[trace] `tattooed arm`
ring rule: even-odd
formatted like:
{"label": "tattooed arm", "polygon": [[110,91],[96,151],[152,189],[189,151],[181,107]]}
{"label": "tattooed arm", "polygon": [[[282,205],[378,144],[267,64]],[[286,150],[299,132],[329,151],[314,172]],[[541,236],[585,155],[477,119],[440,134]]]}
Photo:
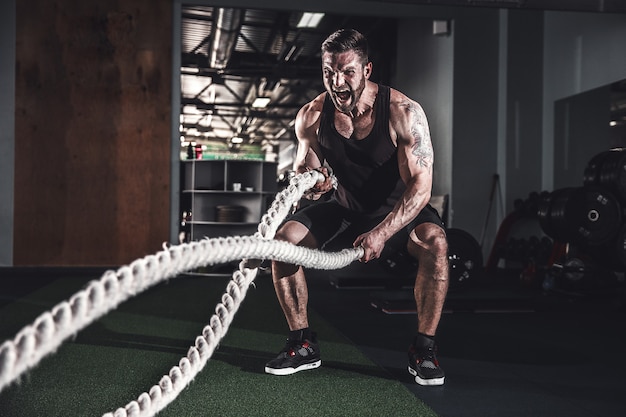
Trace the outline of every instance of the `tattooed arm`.
{"label": "tattooed arm", "polygon": [[434,157],[427,118],[421,106],[400,93],[392,89],[392,98],[390,106],[390,132],[397,145],[400,176],[406,185],[406,190],[396,204],[394,208],[382,222],[370,231],[358,237],[354,243],[355,246],[364,246],[365,254],[361,261],[366,261],[379,257],[386,241],[419,214],[429,201],[431,196],[433,167]]}
{"label": "tattooed arm", "polygon": [[431,198],[433,166],[434,157],[429,128],[426,116],[421,106],[416,102],[406,99],[399,106],[400,117],[394,120],[400,120],[395,131],[398,150],[399,168],[400,174],[407,187],[402,197],[397,203],[392,214],[399,227],[395,228],[394,232],[407,225],[423,208]]}

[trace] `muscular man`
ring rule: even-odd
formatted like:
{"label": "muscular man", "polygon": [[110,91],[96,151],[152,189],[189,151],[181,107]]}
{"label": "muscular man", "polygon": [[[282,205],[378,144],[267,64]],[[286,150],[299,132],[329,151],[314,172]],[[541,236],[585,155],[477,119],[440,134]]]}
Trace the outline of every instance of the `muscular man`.
{"label": "muscular man", "polygon": [[[276,235],[277,239],[312,248],[321,248],[339,232],[352,234],[355,247],[361,246],[364,252],[361,262],[367,262],[379,257],[386,242],[396,234],[404,234],[408,253],[420,262],[413,291],[418,315],[416,334],[408,350],[409,371],[420,385],[440,385],[444,383],[444,374],[437,361],[434,340],[448,286],[447,242],[444,225],[434,209],[428,204],[431,194],[434,157],[427,120],[420,105],[397,90],[369,81],[373,64],[369,61],[367,40],[356,30],[339,30],[328,37],[322,44],[322,68],[325,91],[308,103],[298,112],[295,126],[298,144],[293,168],[299,173],[313,169],[320,170],[326,177],[326,181],[319,182],[308,197],[315,200],[333,188],[326,166],[330,166],[339,184],[330,201],[315,203],[297,212],[283,224]],[[308,291],[303,267],[273,261],[272,274],[276,293],[290,330],[286,345],[276,358],[267,363],[265,371],[270,374],[285,375],[321,366],[320,349],[315,333],[309,328],[307,311]]]}

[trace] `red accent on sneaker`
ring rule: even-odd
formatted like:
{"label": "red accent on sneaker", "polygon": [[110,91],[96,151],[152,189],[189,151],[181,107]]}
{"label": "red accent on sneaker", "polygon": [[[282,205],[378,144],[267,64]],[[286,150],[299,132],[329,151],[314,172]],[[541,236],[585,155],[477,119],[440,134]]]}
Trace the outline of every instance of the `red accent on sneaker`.
{"label": "red accent on sneaker", "polygon": [[302,345],[303,348],[307,349],[310,345],[308,341],[305,341]]}
{"label": "red accent on sneaker", "polygon": [[296,355],[295,351],[292,349],[290,349],[288,353],[290,357],[291,356],[292,357]]}

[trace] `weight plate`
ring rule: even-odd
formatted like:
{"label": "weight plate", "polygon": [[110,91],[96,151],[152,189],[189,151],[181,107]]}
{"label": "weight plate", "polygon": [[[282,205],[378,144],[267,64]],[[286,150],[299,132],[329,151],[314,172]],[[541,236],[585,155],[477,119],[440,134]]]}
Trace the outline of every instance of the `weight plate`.
{"label": "weight plate", "polygon": [[588,163],[584,173],[584,185],[590,185],[601,186],[607,188],[622,203],[626,202],[626,148],[615,148],[600,153],[594,156]]}
{"label": "weight plate", "polygon": [[[448,244],[449,277],[450,289],[465,287],[477,279],[483,268],[483,262],[482,251],[479,244],[473,236],[464,230],[454,228],[446,229]],[[387,244],[384,249],[379,260],[380,266],[386,271],[396,276],[403,277],[413,275],[417,272],[418,262],[413,258],[404,250],[393,245]]]}
{"label": "weight plate", "polygon": [[587,186],[566,188],[553,191],[549,197],[540,203],[539,214],[540,224],[546,234],[561,242],[569,242],[594,246],[603,244],[611,240],[617,233],[617,225],[621,224],[621,205],[614,195],[607,191],[600,188]]}
{"label": "weight plate", "polygon": [[469,285],[477,280],[483,268],[483,262],[482,251],[476,239],[469,233],[463,230],[454,228],[451,228],[446,231],[448,243],[449,276],[450,288],[463,287]]}

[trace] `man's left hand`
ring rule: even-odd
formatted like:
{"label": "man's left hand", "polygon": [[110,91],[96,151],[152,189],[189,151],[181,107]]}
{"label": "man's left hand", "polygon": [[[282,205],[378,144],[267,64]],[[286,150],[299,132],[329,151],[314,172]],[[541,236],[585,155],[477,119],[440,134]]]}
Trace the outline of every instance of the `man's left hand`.
{"label": "man's left hand", "polygon": [[385,239],[378,233],[373,230],[360,235],[359,235],[354,242],[353,245],[355,247],[361,246],[365,252],[360,260],[362,262],[367,262],[371,260],[379,258],[381,254],[385,244]]}

